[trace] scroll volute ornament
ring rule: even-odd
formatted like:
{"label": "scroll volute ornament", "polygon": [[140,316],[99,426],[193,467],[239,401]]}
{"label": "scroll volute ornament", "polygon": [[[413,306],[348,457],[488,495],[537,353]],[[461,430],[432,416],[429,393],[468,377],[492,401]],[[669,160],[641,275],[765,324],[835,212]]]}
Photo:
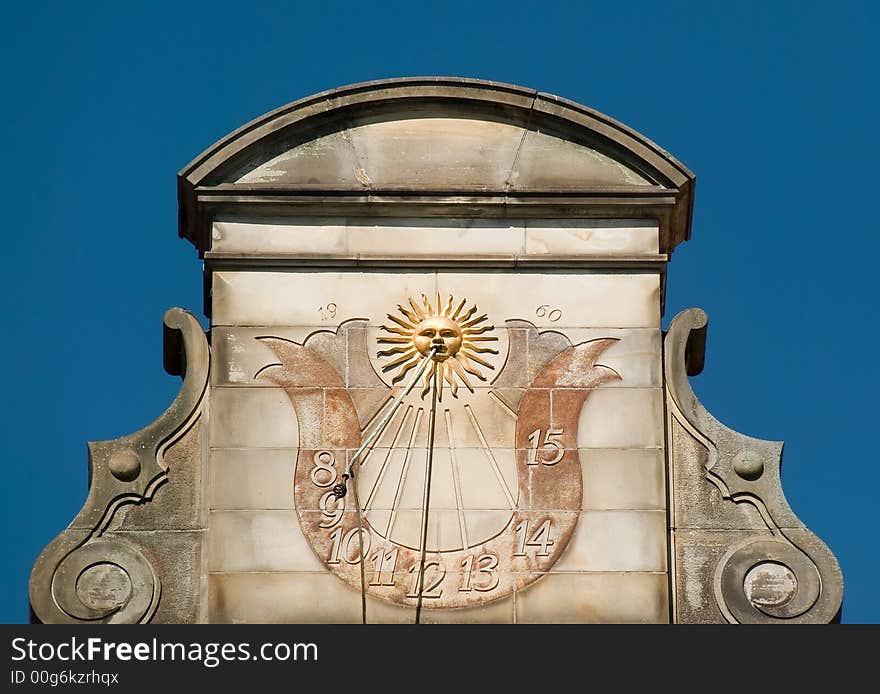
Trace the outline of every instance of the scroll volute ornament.
{"label": "scroll volute ornament", "polygon": [[142,430],[116,439],[89,443],[90,491],[84,506],[71,524],[46,547],[35,562],[30,579],[30,601],[35,618],[45,623],[148,623],[157,609],[161,592],[161,577],[147,555],[132,542],[106,533],[118,509],[125,505],[149,502],[167,478],[168,466],[165,461],[165,452],[191,429],[199,418],[207,387],[210,355],[206,338],[200,323],[190,312],[172,307],[164,315],[164,360],[166,372],[185,377],[176,398],[161,416]]}
{"label": "scroll volute ornament", "polygon": [[[737,537],[717,561],[711,590],[721,613],[729,623],[827,623],[838,618],[843,592],[843,582],[838,562],[824,543],[806,528],[793,512],[783,494],[780,478],[782,443],[749,437],[727,427],[714,418],[699,401],[691,388],[688,378],[702,372],[708,320],[706,313],[699,309],[689,309],[677,314],[666,333],[664,353],[669,416],[708,451],[704,478],[720,491],[722,498],[732,503],[749,503],[757,509],[767,529],[763,531],[752,530],[744,540],[742,532],[730,533]],[[669,441],[670,455],[675,455],[675,446]],[[713,491],[705,486],[706,499]],[[713,528],[699,528],[710,533]],[[679,492],[673,487],[673,498]]]}

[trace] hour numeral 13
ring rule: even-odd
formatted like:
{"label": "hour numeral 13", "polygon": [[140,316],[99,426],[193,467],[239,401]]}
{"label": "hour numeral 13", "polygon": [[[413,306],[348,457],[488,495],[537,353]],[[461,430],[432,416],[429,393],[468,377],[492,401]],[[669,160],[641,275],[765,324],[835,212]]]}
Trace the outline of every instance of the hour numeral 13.
{"label": "hour numeral 13", "polygon": [[[459,592],[468,592],[473,589],[479,592],[489,592],[499,585],[499,578],[496,570],[498,565],[498,557],[493,554],[482,554],[476,560],[476,567],[474,567],[475,562],[474,555],[469,555],[460,563],[463,569],[462,582]],[[478,580],[473,580],[473,573],[477,574]]]}

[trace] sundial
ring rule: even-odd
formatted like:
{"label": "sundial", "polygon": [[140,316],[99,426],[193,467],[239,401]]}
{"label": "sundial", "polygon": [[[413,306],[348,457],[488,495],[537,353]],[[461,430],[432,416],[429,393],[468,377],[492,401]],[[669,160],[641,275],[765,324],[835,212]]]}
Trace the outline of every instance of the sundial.
{"label": "sundial", "polygon": [[[436,294],[409,298],[372,322],[381,324],[376,332],[368,330],[370,319],[343,320],[335,329],[313,333],[300,344],[275,337],[259,337],[279,359],[257,372],[288,391],[299,421],[305,421],[316,388],[334,389],[333,423],[319,417],[312,421],[314,445],[299,449],[293,487],[300,528],[326,569],[359,588],[361,555],[367,560],[365,592],[403,606],[417,601],[431,608],[482,605],[535,581],[563,555],[582,508],[582,467],[576,439],[581,406],[594,388],[621,375],[596,361],[617,338],[595,339],[574,344],[557,330],[548,339],[530,322],[513,318],[506,327],[496,327],[474,302]],[[364,396],[362,385],[346,388],[345,365],[354,365],[373,376],[375,396],[360,412],[349,392]],[[531,362],[532,378],[521,369],[531,342],[552,341],[559,349],[536,350]],[[356,494],[333,494],[346,469],[353,477]],[[308,380],[307,371],[321,375]]]}
{"label": "sundial", "polygon": [[30,581],[30,600],[36,621],[77,623],[218,622],[359,623],[790,623],[834,621],[841,605],[842,581],[835,555],[791,512],[780,487],[781,444],[737,433],[712,417],[694,394],[688,379],[703,370],[708,316],[695,308],[664,319],[666,277],[672,251],[691,236],[694,177],[683,164],[647,138],[602,114],[559,97],[512,85],[451,78],[412,78],[354,85],[293,102],[259,118],[212,145],[179,173],[180,236],[193,243],[204,262],[206,332],[192,312],[173,307],[164,318],[165,370],[184,377],[179,396],[155,422],[127,437],[90,443],[90,495],[78,516],[39,554]]}

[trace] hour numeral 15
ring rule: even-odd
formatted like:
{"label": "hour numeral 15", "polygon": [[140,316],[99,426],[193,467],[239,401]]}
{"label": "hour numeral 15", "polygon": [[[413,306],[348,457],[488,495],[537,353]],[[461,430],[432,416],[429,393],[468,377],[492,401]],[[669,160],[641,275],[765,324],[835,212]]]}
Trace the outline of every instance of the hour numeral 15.
{"label": "hour numeral 15", "polygon": [[[561,428],[555,428],[551,427],[546,431],[543,442],[541,444],[541,429],[536,429],[529,435],[528,440],[530,444],[527,461],[527,465],[537,465],[541,464],[549,466],[557,464],[563,458],[564,452],[564,446],[558,441],[565,431]],[[552,457],[539,457],[539,446],[541,446],[541,452],[546,455],[548,448],[553,449]]]}

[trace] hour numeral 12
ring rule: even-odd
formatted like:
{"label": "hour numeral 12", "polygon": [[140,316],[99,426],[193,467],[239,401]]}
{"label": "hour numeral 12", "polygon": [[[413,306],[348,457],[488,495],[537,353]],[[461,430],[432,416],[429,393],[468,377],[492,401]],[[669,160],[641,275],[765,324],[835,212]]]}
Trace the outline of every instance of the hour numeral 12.
{"label": "hour numeral 12", "polygon": [[[446,571],[444,567],[437,561],[427,561],[424,567],[424,578],[422,594],[422,598],[437,598],[441,597],[442,591],[440,585],[445,577]],[[410,589],[406,595],[409,598],[419,598],[419,579],[420,575],[418,562],[409,569],[413,576]]]}

